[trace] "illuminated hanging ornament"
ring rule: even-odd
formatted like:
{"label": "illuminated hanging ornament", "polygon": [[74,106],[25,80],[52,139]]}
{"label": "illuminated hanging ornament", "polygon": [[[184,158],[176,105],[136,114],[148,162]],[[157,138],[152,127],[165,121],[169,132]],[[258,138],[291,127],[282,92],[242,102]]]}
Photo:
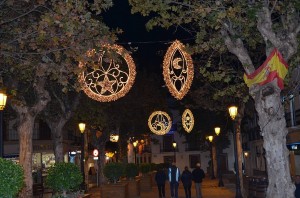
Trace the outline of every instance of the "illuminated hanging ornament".
{"label": "illuminated hanging ornament", "polygon": [[170,117],[166,112],[160,111],[154,111],[150,116],[148,120],[148,125],[151,131],[156,134],[159,135],[163,135],[169,132],[171,128],[172,124],[171,118]]}
{"label": "illuminated hanging ornament", "polygon": [[171,93],[176,99],[181,100],[186,94],[189,90],[193,80],[194,74],[194,69],[192,59],[190,55],[185,51],[185,48],[183,44],[177,40],[173,42],[173,43],[168,49],[163,62],[163,74],[166,85]]}
{"label": "illuminated hanging ornament", "polygon": [[79,67],[83,69],[83,72],[79,76],[79,81],[84,91],[89,97],[93,99],[101,102],[105,102],[114,101],[124,96],[131,88],[134,82],[136,74],[136,68],[134,62],[132,58],[129,54],[123,47],[116,45],[103,45],[102,49],[98,51],[94,49],[88,51],[87,56],[88,60],[79,63]]}
{"label": "illuminated hanging ornament", "polygon": [[110,141],[113,142],[118,142],[119,138],[119,135],[117,134],[111,134],[110,137]]}
{"label": "illuminated hanging ornament", "polygon": [[111,158],[115,155],[114,154],[113,152],[108,152],[104,154],[106,155],[104,156]]}
{"label": "illuminated hanging ornament", "polygon": [[187,109],[183,112],[182,117],[182,122],[183,128],[184,128],[186,132],[190,133],[194,126],[194,117],[192,113],[189,109]]}

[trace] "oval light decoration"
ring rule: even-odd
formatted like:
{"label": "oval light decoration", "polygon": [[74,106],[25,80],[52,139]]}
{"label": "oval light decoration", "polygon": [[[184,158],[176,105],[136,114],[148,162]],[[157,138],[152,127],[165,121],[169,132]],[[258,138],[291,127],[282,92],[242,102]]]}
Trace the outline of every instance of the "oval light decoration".
{"label": "oval light decoration", "polygon": [[182,117],[182,123],[183,127],[186,132],[190,133],[194,126],[194,117],[192,113],[189,109],[187,109],[183,112]]}
{"label": "oval light decoration", "polygon": [[100,102],[105,102],[114,101],[126,95],[131,88],[134,82],[136,74],[136,68],[134,62],[132,58],[126,50],[122,47],[118,45],[109,45],[107,44],[102,46],[101,50],[97,51],[94,49],[90,50],[86,53],[87,55],[87,60],[79,62],[79,67],[83,69],[83,72],[79,76],[79,81],[85,93],[91,98]]}
{"label": "oval light decoration", "polygon": [[194,69],[192,59],[190,55],[185,50],[185,46],[179,41],[177,40],[173,42],[173,43],[168,49],[163,62],[163,72],[164,80],[170,92],[176,99],[180,100],[186,95],[189,90],[193,80],[194,74]]}
{"label": "oval light decoration", "polygon": [[156,134],[159,135],[163,135],[169,132],[171,128],[172,124],[171,118],[170,117],[166,112],[162,111],[154,111],[150,116],[148,120],[148,125],[151,131]]}

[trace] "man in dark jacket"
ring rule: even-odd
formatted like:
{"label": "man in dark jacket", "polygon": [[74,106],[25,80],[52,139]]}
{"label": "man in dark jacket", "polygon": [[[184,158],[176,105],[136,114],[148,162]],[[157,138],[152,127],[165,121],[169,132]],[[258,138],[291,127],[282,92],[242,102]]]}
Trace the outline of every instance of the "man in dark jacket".
{"label": "man in dark jacket", "polygon": [[202,198],[202,193],[201,186],[202,180],[205,176],[205,173],[204,172],[201,168],[201,164],[199,163],[197,163],[196,166],[197,167],[193,170],[192,175],[195,185],[196,190],[196,194],[197,198]]}
{"label": "man in dark jacket", "polygon": [[186,166],[184,171],[183,171],[181,176],[181,180],[183,184],[185,191],[186,198],[191,198],[191,192],[192,178],[192,174],[189,170],[187,166]]}
{"label": "man in dark jacket", "polygon": [[178,190],[179,184],[180,172],[178,168],[176,166],[174,162],[173,162],[171,167],[169,168],[168,175],[170,184],[171,198],[178,198]]}
{"label": "man in dark jacket", "polygon": [[159,168],[155,176],[155,180],[157,184],[159,194],[159,198],[165,198],[165,182],[167,179],[167,177],[165,173],[162,168]]}

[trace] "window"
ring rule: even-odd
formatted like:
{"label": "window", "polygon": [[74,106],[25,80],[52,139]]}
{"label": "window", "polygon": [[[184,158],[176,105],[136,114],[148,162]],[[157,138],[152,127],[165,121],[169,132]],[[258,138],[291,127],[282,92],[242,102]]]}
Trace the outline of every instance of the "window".
{"label": "window", "polygon": [[173,145],[172,147],[173,139],[173,135],[164,135],[163,138],[163,152],[173,152],[174,150]]}
{"label": "window", "polygon": [[202,144],[203,146],[203,143],[201,141],[201,139],[199,135],[197,134],[188,134],[187,139],[186,147],[186,151],[199,151]]}

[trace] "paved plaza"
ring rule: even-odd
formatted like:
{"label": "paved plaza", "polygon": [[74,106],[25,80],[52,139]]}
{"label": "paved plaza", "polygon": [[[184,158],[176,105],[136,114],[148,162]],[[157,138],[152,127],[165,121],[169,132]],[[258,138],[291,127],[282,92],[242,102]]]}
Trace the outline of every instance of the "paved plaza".
{"label": "paved plaza", "polygon": [[[234,198],[235,196],[235,185],[229,183],[224,180],[225,187],[218,187],[218,179],[211,180],[210,178],[205,178],[202,184],[202,186],[203,198]],[[145,192],[141,192],[141,198],[158,198],[158,191],[156,187],[152,187],[152,191]],[[89,191],[90,194],[92,194],[92,198],[100,198],[100,192],[99,188],[91,188]],[[179,198],[185,198],[184,187],[183,189],[182,183],[180,183],[179,190]],[[169,188],[169,184],[167,181],[166,186],[166,198],[170,198],[171,197]],[[193,184],[192,189],[192,198],[196,198],[196,194],[195,189]]]}

